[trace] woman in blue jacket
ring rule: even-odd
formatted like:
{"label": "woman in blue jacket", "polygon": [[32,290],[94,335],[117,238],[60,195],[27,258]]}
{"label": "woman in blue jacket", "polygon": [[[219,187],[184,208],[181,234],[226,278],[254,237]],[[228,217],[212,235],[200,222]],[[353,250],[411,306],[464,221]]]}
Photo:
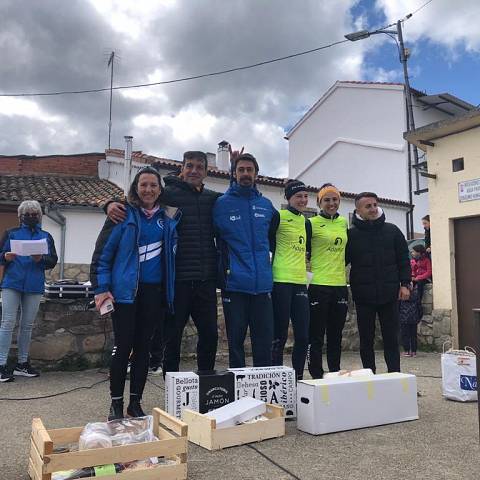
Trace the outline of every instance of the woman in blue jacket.
{"label": "woman in blue jacket", "polygon": [[155,328],[163,328],[166,305],[170,308],[173,302],[175,270],[174,256],[176,248],[176,226],[180,212],[159,207],[159,197],[162,191],[160,174],[153,167],[145,167],[136,174],[128,194],[127,217],[121,224],[114,224],[108,217],[98,238],[92,260],[90,276],[96,294],[95,301],[98,310],[106,302],[115,302],[112,318],[114,341],[110,370],[110,382],[111,404],[108,420],[123,418],[123,396],[129,358],[131,351],[130,388],[130,399],[126,414],[133,417],[145,416],[140,403],[148,372],[150,344]]}
{"label": "woman in blue jacket", "polygon": [[[12,381],[15,376],[37,377],[39,373],[31,367],[28,361],[29,350],[34,320],[38,311],[40,300],[44,292],[45,270],[54,268],[57,262],[57,257],[52,236],[41,228],[42,211],[39,202],[29,200],[21,203],[18,209],[20,226],[7,230],[0,242],[0,264],[4,269],[4,278],[1,284],[2,292],[2,319],[0,329],[0,382]],[[48,253],[43,255],[19,256],[12,252],[11,240],[42,240],[46,241]],[[19,322],[18,337],[18,361],[12,373],[7,370],[6,363],[19,308],[21,313]]]}

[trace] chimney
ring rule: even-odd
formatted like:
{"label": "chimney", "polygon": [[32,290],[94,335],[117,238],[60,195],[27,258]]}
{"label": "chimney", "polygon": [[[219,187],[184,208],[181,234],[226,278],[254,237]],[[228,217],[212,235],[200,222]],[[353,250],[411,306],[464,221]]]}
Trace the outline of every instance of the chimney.
{"label": "chimney", "polygon": [[125,160],[124,163],[124,192],[125,196],[127,196],[131,181],[132,154],[132,144],[133,136],[124,136],[126,144],[124,155]]}
{"label": "chimney", "polygon": [[229,172],[231,167],[230,164],[229,143],[224,140],[218,144],[217,157],[217,165],[218,169],[223,170]]}

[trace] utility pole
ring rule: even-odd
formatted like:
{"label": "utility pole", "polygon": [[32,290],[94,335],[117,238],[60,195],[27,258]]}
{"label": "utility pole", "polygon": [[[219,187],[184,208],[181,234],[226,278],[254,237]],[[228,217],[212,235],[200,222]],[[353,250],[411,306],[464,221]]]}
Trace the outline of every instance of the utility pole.
{"label": "utility pole", "polygon": [[109,113],[109,118],[108,141],[108,149],[112,148],[111,147],[111,140],[112,118],[112,111],[113,77],[115,53],[116,52],[112,51],[109,57],[108,64],[107,62],[107,67],[110,67],[111,72],[110,73],[110,81],[111,79],[110,86],[110,92]]}
{"label": "utility pole", "polygon": [[[407,121],[407,131],[415,130],[415,124],[413,112],[412,95],[409,80],[407,65],[407,57],[404,45],[402,27],[402,22],[400,19],[397,23],[397,31],[400,49],[400,60],[403,66],[405,93],[406,99]],[[407,141],[408,155],[408,172],[409,194],[410,211],[409,214],[409,228],[407,228],[410,237],[413,238],[414,227],[413,222],[413,207],[412,184],[412,171],[411,146]],[[417,192],[419,189],[418,151],[416,146],[413,146],[414,166],[416,173],[416,180]]]}

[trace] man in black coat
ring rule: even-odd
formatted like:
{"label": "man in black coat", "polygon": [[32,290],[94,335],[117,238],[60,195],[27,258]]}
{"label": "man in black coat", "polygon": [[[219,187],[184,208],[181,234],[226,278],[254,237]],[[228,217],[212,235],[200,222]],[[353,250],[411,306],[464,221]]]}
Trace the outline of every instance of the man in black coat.
{"label": "man in black coat", "polygon": [[[197,351],[197,365],[199,370],[214,370],[218,338],[217,325],[217,302],[216,291],[217,257],[214,236],[212,213],[213,206],[220,193],[204,188],[203,182],[207,175],[207,157],[204,152],[196,151],[184,152],[182,168],[179,175],[164,176],[165,188],[160,198],[162,203],[177,207],[181,210],[182,216],[177,227],[178,239],[176,258],[176,274],[174,308],[174,314],[166,319],[165,348],[163,357],[163,373],[179,370],[182,335],[190,315],[198,331]],[[114,202],[107,206],[107,213],[113,221],[122,221],[122,204]],[[153,341],[151,366],[155,370],[155,361],[161,361],[158,343],[163,342],[160,335]]]}
{"label": "man in black coat", "polygon": [[385,222],[385,216],[382,209],[378,207],[378,196],[371,192],[363,192],[356,196],[352,225],[348,232],[346,255],[347,262],[351,264],[350,281],[353,299],[356,305],[357,321],[360,339],[360,351],[363,367],[376,371],[374,348],[375,328],[375,321],[378,314],[383,339],[385,360],[389,372],[400,372],[400,358],[398,342],[399,328],[398,300],[407,300],[410,293],[408,287],[411,280],[411,271],[407,244],[403,234],[396,225]]}

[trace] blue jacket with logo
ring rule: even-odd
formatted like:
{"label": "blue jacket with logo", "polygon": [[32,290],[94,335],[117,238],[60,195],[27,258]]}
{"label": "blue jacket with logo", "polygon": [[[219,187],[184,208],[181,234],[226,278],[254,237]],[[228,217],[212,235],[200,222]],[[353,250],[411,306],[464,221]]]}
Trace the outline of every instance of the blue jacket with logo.
{"label": "blue jacket with logo", "polygon": [[[41,229],[39,224],[32,228],[22,224],[21,226],[9,229],[5,233],[0,243],[0,264],[5,266],[4,278],[1,287],[7,289],[13,289],[24,293],[43,294],[45,281],[45,270],[53,269],[58,261],[53,238],[49,233]],[[39,262],[35,262],[30,256],[18,256],[12,261],[8,263],[5,259],[5,253],[12,251],[10,240],[40,240],[47,239],[48,254],[43,256]]]}
{"label": "blue jacket with logo", "polygon": [[[91,264],[90,273],[91,282],[96,294],[110,291],[116,302],[130,304],[134,302],[137,292],[140,268],[139,247],[140,226],[141,222],[139,210],[131,205],[127,205],[127,217],[122,223],[114,224],[108,217],[97,240]],[[164,241],[163,250],[164,254],[163,273],[164,285],[168,307],[172,309],[174,294],[175,270],[175,255],[177,243],[177,237],[176,226],[181,215],[179,210],[173,209],[175,213],[171,217],[168,209],[162,210],[159,221],[164,221]]]}
{"label": "blue jacket with logo", "polygon": [[213,217],[217,238],[217,247],[219,255],[219,278],[220,288],[226,291],[241,292],[251,294],[257,294],[271,292],[273,283],[270,255],[269,237],[272,218],[276,211],[270,200],[262,196],[256,187],[243,187],[235,182],[215,203],[213,211]]}

